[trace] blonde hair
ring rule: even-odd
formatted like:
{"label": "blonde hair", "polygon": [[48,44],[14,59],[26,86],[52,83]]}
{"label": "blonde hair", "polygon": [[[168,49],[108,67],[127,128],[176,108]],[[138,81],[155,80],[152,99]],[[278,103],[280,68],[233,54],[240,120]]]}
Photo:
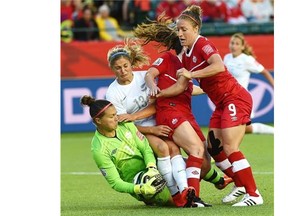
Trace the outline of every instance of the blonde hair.
{"label": "blonde hair", "polygon": [[249,45],[245,39],[244,34],[242,33],[236,33],[232,35],[231,38],[237,38],[241,40],[242,45],[244,45],[244,50],[242,52],[248,55],[250,55],[254,57],[255,59],[256,57],[254,53],[253,48]]}
{"label": "blonde hair", "polygon": [[137,41],[136,39],[130,38],[125,38],[124,43],[123,45],[117,45],[109,50],[107,54],[107,60],[109,64],[109,67],[112,68],[114,64],[114,62],[122,57],[127,59],[130,61],[132,68],[141,68],[145,65],[149,65],[150,59],[150,58],[144,51],[142,47]]}

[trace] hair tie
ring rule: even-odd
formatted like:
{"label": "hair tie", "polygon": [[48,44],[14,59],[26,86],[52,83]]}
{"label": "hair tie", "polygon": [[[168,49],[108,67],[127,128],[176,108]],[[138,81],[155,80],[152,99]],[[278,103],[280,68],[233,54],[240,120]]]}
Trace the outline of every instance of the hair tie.
{"label": "hair tie", "polygon": [[111,102],[108,104],[99,111],[93,118],[93,119],[97,117],[102,113],[111,105],[113,104]]}
{"label": "hair tie", "polygon": [[183,14],[183,13],[179,16],[183,16],[182,15],[187,17],[191,19],[199,26],[199,22],[194,18],[191,16],[187,14]]}
{"label": "hair tie", "polygon": [[110,61],[116,57],[116,56],[120,55],[124,55],[128,57],[129,57],[129,54],[128,53],[123,51],[118,51],[120,52],[116,52],[112,54],[109,58],[109,62],[112,62]]}

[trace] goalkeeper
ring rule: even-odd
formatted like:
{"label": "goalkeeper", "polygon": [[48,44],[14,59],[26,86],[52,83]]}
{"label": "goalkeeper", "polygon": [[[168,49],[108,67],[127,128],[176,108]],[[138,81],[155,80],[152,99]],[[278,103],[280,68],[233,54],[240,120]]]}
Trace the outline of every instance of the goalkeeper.
{"label": "goalkeeper", "polygon": [[[91,149],[94,161],[109,184],[116,191],[124,193],[128,193],[138,200],[150,205],[157,205],[161,206],[166,205],[173,205],[172,198],[164,180],[156,168],[156,161],[152,150],[145,136],[138,131],[136,126],[132,122],[122,123],[118,124],[118,120],[115,107],[112,103],[106,100],[96,100],[92,97],[86,95],[81,98],[81,105],[89,106],[89,111],[93,122],[97,128],[91,143]],[[136,179],[136,174],[139,178],[141,171],[145,176],[141,179]]]}

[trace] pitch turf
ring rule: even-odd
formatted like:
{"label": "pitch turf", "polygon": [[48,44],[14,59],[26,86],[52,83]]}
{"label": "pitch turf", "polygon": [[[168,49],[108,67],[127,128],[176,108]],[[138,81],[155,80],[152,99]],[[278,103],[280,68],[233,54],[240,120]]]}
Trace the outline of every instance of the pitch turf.
{"label": "pitch turf", "polygon": [[[206,216],[234,216],[244,215],[255,216],[262,215],[269,216],[274,215],[274,174],[273,170],[274,164],[274,135],[255,135],[249,134],[245,136],[241,145],[241,149],[252,167],[257,185],[264,199],[264,203],[262,206],[242,207],[232,207],[228,204],[222,204],[221,200],[226,194],[230,192],[232,185],[220,191],[216,189],[213,185],[201,180],[201,198],[214,206],[210,208],[186,209],[182,208],[162,207],[152,207],[146,206],[129,195],[117,192],[110,188],[108,184],[100,173],[92,158],[90,150],[90,142],[94,133],[67,133],[61,135],[61,216],[105,216],[119,215],[128,216],[132,215],[135,216],[162,215],[168,216],[181,214],[181,216],[189,215]],[[207,135],[207,128],[203,128],[203,132]]]}

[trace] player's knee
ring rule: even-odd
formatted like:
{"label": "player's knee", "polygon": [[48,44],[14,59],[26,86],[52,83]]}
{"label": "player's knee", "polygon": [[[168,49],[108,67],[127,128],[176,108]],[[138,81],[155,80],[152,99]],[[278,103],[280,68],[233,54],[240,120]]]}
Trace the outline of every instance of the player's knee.
{"label": "player's knee", "polygon": [[176,155],[180,155],[181,153],[179,147],[176,145],[171,146],[170,144],[169,151],[171,158],[175,156]]}
{"label": "player's knee", "polygon": [[167,144],[163,141],[158,143],[157,144],[157,153],[158,157],[164,157],[169,155],[169,148]]}

